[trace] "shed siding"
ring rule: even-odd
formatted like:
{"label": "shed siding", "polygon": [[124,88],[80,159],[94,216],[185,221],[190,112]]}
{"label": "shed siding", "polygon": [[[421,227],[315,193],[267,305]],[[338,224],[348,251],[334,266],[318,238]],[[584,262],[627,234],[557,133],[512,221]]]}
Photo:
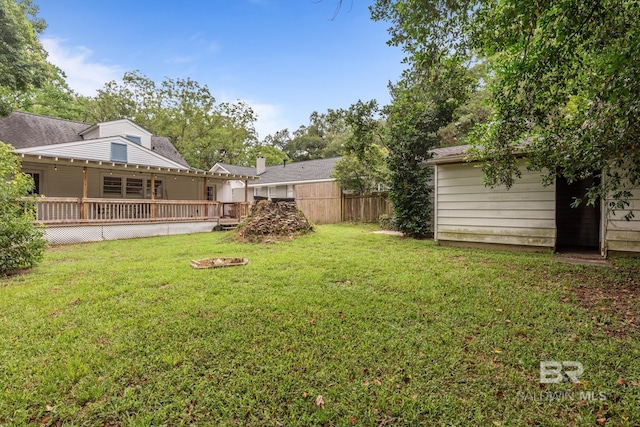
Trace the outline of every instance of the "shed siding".
{"label": "shed siding", "polygon": [[521,161],[522,177],[508,190],[502,187],[492,189],[483,185],[482,170],[469,164],[450,164],[438,165],[437,182],[437,222],[436,239],[442,241],[454,241],[535,246],[552,248],[555,244],[555,185],[544,188],[540,182],[540,173],[527,171]]}
{"label": "shed siding", "polygon": [[[633,195],[630,201],[630,205],[627,210],[620,210],[613,213],[609,212],[607,216],[606,230],[605,239],[606,249],[613,251],[640,252],[640,190],[636,190]],[[631,209],[635,212],[635,217],[628,221],[623,218]]]}

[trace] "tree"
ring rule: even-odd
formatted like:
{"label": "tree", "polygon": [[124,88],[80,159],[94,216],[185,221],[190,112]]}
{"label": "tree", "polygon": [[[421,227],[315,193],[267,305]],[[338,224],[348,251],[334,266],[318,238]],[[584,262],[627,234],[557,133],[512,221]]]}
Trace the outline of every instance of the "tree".
{"label": "tree", "polygon": [[287,130],[280,132],[281,148],[292,161],[302,161],[339,156],[342,152],[342,137],[346,129],[343,123],[335,119],[336,117],[330,109],[327,113],[321,113],[315,112],[311,113],[309,120],[309,124],[301,126],[290,136]]}
{"label": "tree", "polygon": [[113,81],[107,83],[94,98],[85,99],[86,108],[84,120],[90,122],[100,122],[121,119],[129,119],[158,135],[166,136],[181,153],[191,166],[207,170],[217,162],[224,162],[242,165],[248,163],[247,150],[257,143],[255,127],[256,115],[250,107],[242,101],[218,104],[207,86],[190,79],[175,79],[165,78],[159,85],[138,71],[126,72],[121,83]]}
{"label": "tree", "polygon": [[358,194],[369,194],[377,190],[381,186],[387,187],[389,179],[389,170],[386,163],[388,153],[384,122],[381,118],[377,101],[373,100],[366,102],[360,100],[346,110],[342,109],[330,112],[329,120],[335,123],[342,123],[348,130],[343,133],[342,141],[343,158],[336,163],[334,176],[337,180],[342,190]]}
{"label": "tree", "polygon": [[0,142],[0,195],[0,276],[12,270],[31,267],[41,260],[46,244],[41,230],[34,225],[36,201],[24,201],[23,197],[27,196],[33,188],[34,184],[31,177],[21,172],[20,159],[14,154],[11,146]]}
{"label": "tree", "polygon": [[54,74],[53,67],[46,60],[47,54],[37,37],[46,27],[45,22],[37,17],[37,7],[33,5],[31,0],[0,0],[0,116],[5,116],[11,113],[18,103],[20,94],[43,86]]}
{"label": "tree", "polygon": [[525,151],[532,169],[543,172],[547,184],[560,177],[570,182],[593,176],[595,184],[585,194],[586,203],[593,204],[607,196],[613,197],[610,208],[621,208],[628,204],[630,189],[640,185],[640,152],[637,148],[640,104],[640,71],[636,64],[640,51],[640,3],[633,0],[606,0],[537,2],[448,0],[444,1],[398,0],[377,0],[372,9],[372,18],[392,22],[390,44],[403,46],[409,64],[434,64],[447,57],[468,65],[478,57],[491,57],[490,69],[495,78],[491,93],[491,101],[494,111],[491,122],[478,131],[475,158],[482,161],[487,184],[510,186],[519,175],[516,156]]}
{"label": "tree", "polygon": [[55,75],[40,88],[34,88],[24,93],[20,94],[17,103],[18,109],[37,114],[71,120],[82,120],[84,116],[84,105],[83,98],[74,93],[67,84],[64,72],[57,67],[54,67]]}
{"label": "tree", "polygon": [[426,237],[432,232],[431,220],[432,216],[431,189],[432,169],[425,164],[431,156],[431,150],[441,144],[441,137],[437,132],[453,121],[456,109],[467,100],[472,80],[464,68],[454,61],[450,62],[444,61],[439,65],[422,71],[417,65],[405,73],[404,78],[396,85],[391,88],[392,103],[384,109],[389,134],[387,145],[389,152],[387,162],[390,172],[390,189],[389,196],[394,208],[395,224],[398,230],[410,236],[419,238]]}

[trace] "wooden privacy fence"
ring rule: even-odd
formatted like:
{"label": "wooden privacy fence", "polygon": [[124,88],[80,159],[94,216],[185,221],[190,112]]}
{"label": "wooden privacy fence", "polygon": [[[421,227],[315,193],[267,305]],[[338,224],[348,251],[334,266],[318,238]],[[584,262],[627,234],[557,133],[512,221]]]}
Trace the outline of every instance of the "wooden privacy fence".
{"label": "wooden privacy fence", "polygon": [[297,205],[305,214],[309,220],[316,224],[329,224],[338,223],[342,221],[341,208],[341,191],[336,182],[321,182],[323,183],[305,184],[300,184],[295,186],[295,196]]}
{"label": "wooden privacy fence", "polygon": [[379,222],[379,216],[385,214],[391,217],[393,213],[392,204],[382,195],[369,195],[365,196],[357,195],[343,195],[342,220],[346,222],[368,222],[375,223]]}
{"label": "wooden privacy fence", "polygon": [[392,205],[383,195],[358,196],[354,195],[343,195],[336,181],[323,183],[301,184],[295,186],[295,196],[298,207],[304,212],[308,219],[317,224],[328,224],[344,222],[372,222],[377,223],[381,214],[392,215]]}

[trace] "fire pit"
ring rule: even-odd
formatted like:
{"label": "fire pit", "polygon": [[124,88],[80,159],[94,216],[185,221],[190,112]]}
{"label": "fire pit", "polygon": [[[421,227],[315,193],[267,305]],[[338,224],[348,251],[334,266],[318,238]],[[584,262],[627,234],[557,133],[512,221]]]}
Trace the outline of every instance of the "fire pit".
{"label": "fire pit", "polygon": [[191,260],[191,266],[198,269],[211,268],[217,268],[235,266],[246,265],[249,259],[243,258],[220,257],[222,258],[209,258],[198,260]]}

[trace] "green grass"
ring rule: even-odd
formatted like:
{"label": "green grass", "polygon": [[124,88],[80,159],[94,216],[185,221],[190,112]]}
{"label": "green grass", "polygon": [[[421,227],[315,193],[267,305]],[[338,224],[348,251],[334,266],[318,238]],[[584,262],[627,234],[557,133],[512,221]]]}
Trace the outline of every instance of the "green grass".
{"label": "green grass", "polygon": [[[286,426],[469,425],[538,426],[598,425],[640,426],[640,343],[638,330],[604,301],[598,306],[585,309],[575,288],[625,288],[631,314],[640,312],[634,290],[638,290],[639,260],[620,259],[613,268],[560,264],[549,254],[526,254],[440,247],[432,243],[370,233],[370,226],[320,226],[317,233],[288,242],[264,245],[234,243],[227,232],[86,244],[50,248],[43,263],[25,274],[0,280],[0,425],[217,425]],[[546,360],[579,361],[584,365],[583,384],[539,384],[539,363]],[[205,270],[191,269],[189,260],[217,256],[247,257],[248,266]],[[604,393],[607,399],[579,401],[580,392]],[[577,398],[551,400],[552,394]],[[315,404],[319,395],[325,406]]]}

